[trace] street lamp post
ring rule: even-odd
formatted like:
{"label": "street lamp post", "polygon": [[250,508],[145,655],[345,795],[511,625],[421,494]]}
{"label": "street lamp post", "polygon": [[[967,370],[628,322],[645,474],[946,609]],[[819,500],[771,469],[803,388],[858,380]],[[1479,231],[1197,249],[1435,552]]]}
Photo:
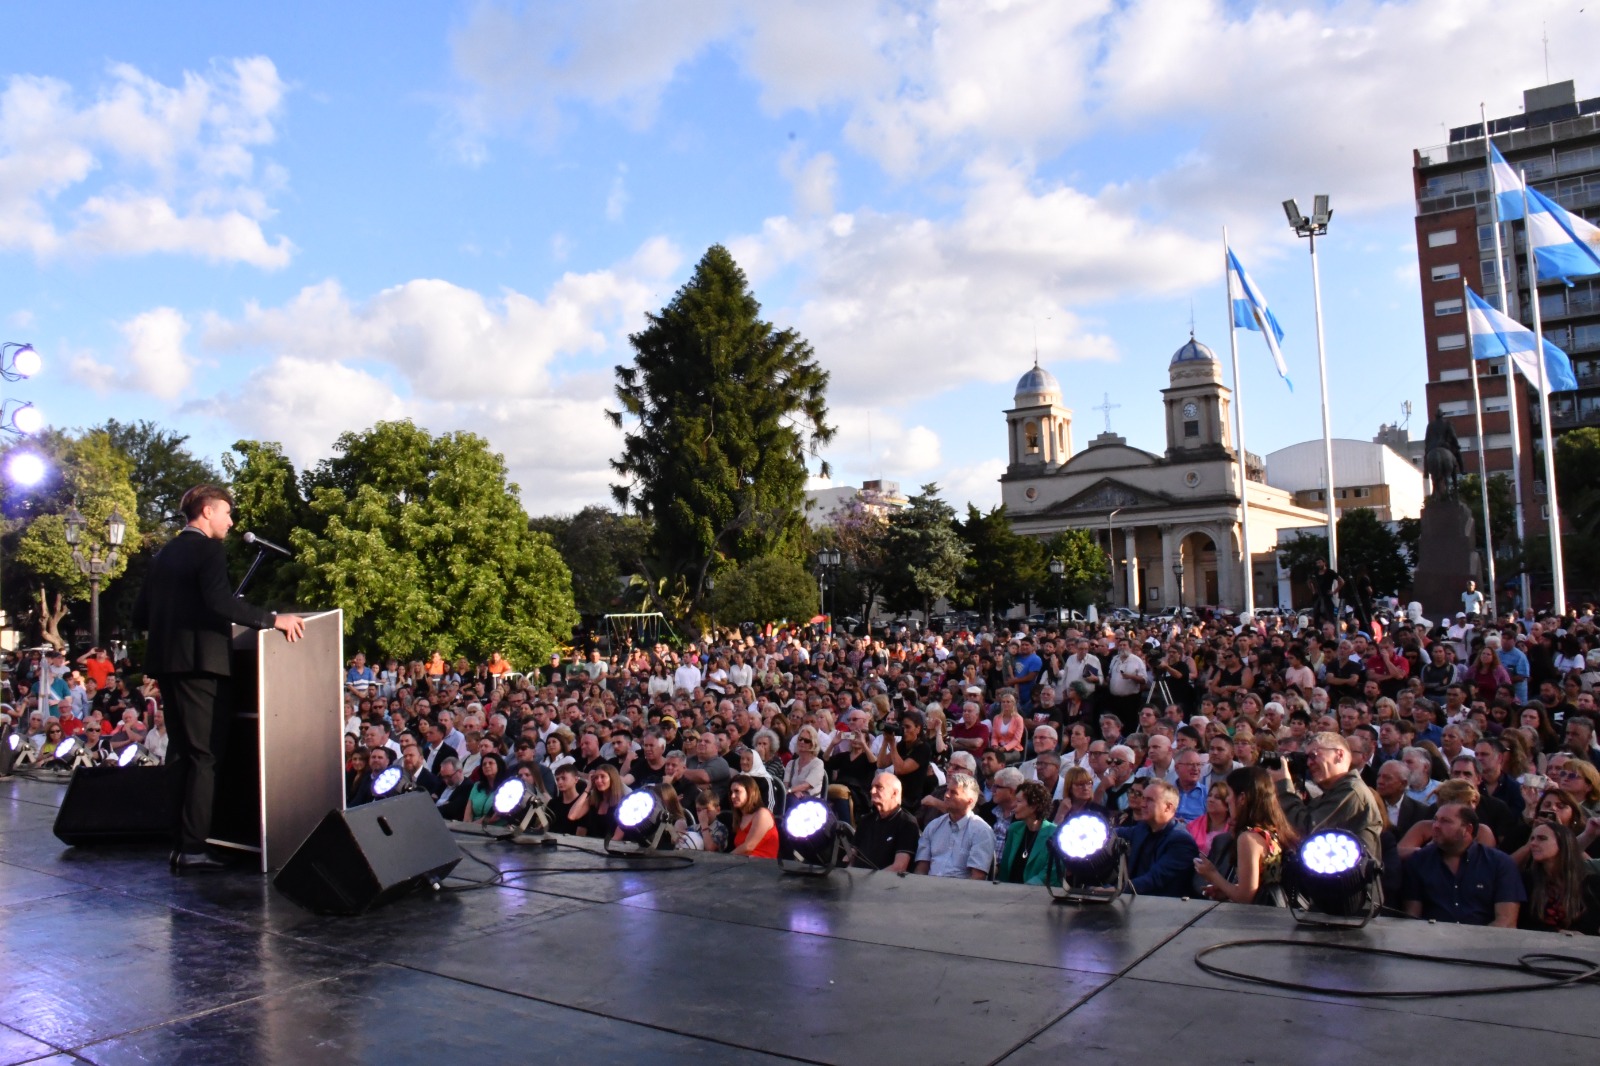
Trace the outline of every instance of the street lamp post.
{"label": "street lamp post", "polygon": [[714,639],[716,628],[715,605],[714,593],[716,585],[714,577],[708,575],[703,583],[707,594],[707,601],[712,633]]}
{"label": "street lamp post", "polygon": [[1184,567],[1180,557],[1172,566],[1172,570],[1174,574],[1176,583],[1176,594],[1177,602],[1176,606],[1180,609],[1184,606],[1183,579]]}
{"label": "street lamp post", "polygon": [[72,550],[73,559],[83,574],[89,578],[91,591],[91,644],[100,647],[100,620],[99,597],[101,580],[113,570],[118,560],[118,550],[122,545],[126,530],[126,522],[115,507],[107,519],[106,542],[110,549],[103,558],[99,543],[91,543],[88,557],[84,556],[80,543],[87,521],[74,504],[66,515],[66,539]]}
{"label": "street lamp post", "polygon": [[836,587],[836,581],[832,579],[843,558],[837,549],[823,548],[817,552],[817,572],[819,587],[819,612],[829,615],[831,622],[831,614],[828,610],[827,592],[830,587]]}
{"label": "street lamp post", "polygon": [[1333,458],[1320,291],[1320,278],[1316,253],[1316,237],[1326,235],[1332,212],[1327,194],[1317,194],[1314,199],[1313,215],[1309,219],[1302,215],[1294,198],[1284,201],[1283,206],[1290,225],[1299,237],[1308,238],[1313,278],[1314,310],[1319,368],[1326,480],[1325,493],[1329,563],[1329,569],[1337,570],[1337,539]]}
{"label": "street lamp post", "polygon": [[1065,567],[1063,560],[1059,558],[1052,558],[1048,565],[1049,572],[1053,575],[1055,590],[1056,622],[1061,623],[1063,616],[1062,586]]}

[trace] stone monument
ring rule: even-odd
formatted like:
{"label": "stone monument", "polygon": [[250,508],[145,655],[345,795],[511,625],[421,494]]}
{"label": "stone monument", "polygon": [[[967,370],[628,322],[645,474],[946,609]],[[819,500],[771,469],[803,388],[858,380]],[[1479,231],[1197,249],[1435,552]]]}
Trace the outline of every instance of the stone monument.
{"label": "stone monument", "polygon": [[1422,510],[1418,557],[1413,576],[1413,598],[1421,602],[1426,616],[1436,620],[1448,620],[1461,610],[1461,596],[1469,579],[1482,583],[1479,554],[1476,548],[1475,523],[1470,507],[1461,499],[1456,488],[1462,467],[1461,450],[1456,434],[1440,408],[1427,426],[1424,445],[1424,469],[1429,481],[1429,493]]}

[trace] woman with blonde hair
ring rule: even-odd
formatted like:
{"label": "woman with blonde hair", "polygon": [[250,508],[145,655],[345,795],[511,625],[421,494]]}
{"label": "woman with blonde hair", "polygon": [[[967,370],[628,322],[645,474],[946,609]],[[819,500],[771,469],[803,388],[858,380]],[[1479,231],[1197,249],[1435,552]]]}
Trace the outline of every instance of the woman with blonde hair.
{"label": "woman with blonde hair", "polygon": [[823,796],[826,785],[826,773],[820,747],[821,743],[819,730],[809,724],[801,728],[795,740],[795,757],[785,769],[783,780],[788,795],[797,798]]}

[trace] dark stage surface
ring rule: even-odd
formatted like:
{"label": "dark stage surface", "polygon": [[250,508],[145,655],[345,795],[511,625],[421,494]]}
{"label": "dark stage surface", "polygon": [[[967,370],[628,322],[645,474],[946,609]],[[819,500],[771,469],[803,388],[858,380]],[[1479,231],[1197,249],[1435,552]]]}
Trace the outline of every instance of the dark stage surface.
{"label": "dark stage surface", "polygon": [[[360,918],[322,918],[298,909],[255,873],[172,877],[162,848],[68,849],[49,833],[63,787],[15,779],[0,783],[0,1062],[182,1063],[535,1062],[553,1055],[593,1063],[1130,1063],[1351,1062],[1404,1055],[1421,1062],[1502,1058],[1560,1063],[1600,1061],[1600,985],[1488,997],[1367,1002],[1258,988],[1205,975],[1192,962],[1196,950],[1229,939],[1283,935],[1509,961],[1530,950],[1600,956],[1599,941],[1381,920],[1360,933],[1297,932],[1284,912],[1157,899],[1083,910],[1049,905],[1042,889],[839,872],[824,880],[780,877],[773,863],[700,855],[689,870],[524,876],[529,892],[506,888],[410,897]],[[1297,980],[1365,987],[1493,985],[1517,980],[1502,973],[1257,947],[1220,960],[1236,968]],[[593,855],[463,841],[470,852],[511,867],[571,868],[602,863]],[[457,872],[478,879],[488,871],[466,860]]]}

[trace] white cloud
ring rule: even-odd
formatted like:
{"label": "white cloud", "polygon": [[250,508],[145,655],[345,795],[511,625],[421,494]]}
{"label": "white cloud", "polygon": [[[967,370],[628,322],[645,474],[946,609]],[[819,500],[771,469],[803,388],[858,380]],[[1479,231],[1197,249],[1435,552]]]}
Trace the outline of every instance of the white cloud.
{"label": "white cloud", "polygon": [[1005,470],[1005,460],[994,458],[949,468],[944,473],[944,478],[940,483],[941,497],[963,515],[969,502],[985,512],[1000,505],[1001,499],[999,479]]}
{"label": "white cloud", "polygon": [[826,216],[833,214],[837,180],[837,164],[833,154],[821,151],[807,159],[802,159],[802,152],[798,146],[784,153],[779,162],[780,174],[793,185],[796,206],[802,215]]}
{"label": "white cloud", "polygon": [[79,105],[69,84],[53,78],[13,74],[0,93],[0,248],[25,249],[39,256],[179,254],[275,269],[287,264],[294,250],[287,237],[268,238],[262,227],[271,214],[267,198],[285,183],[281,168],[257,161],[256,150],[272,142],[286,88],[269,58],[253,57],[216,64],[206,74],[186,73],[178,86],[166,86],[126,64],[114,64],[94,101]]}
{"label": "white cloud", "polygon": [[603,415],[612,400],[610,368],[595,365],[611,355],[623,361],[627,333],[640,328],[645,312],[661,305],[684,258],[670,242],[658,238],[645,241],[632,256],[608,269],[562,276],[539,298],[508,290],[493,297],[437,279],[415,279],[357,301],[333,279],[308,287],[277,308],[251,304],[238,319],[209,318],[201,343],[216,353],[266,353],[269,358],[237,390],[194,406],[253,436],[282,441],[288,454],[302,467],[327,456],[339,432],[365,429],[378,420],[409,417],[436,433],[463,428],[482,435],[504,456],[532,514],[569,510],[608,499],[609,460],[620,451],[621,435]]}
{"label": "white cloud", "polygon": [[877,477],[908,478],[938,469],[943,461],[941,440],[937,432],[924,425],[907,425],[902,415],[893,408],[832,404],[828,419],[837,432],[820,457],[828,461],[834,480],[854,484]]}
{"label": "white cloud", "polygon": [[1114,344],[1087,324],[1074,308],[1118,296],[1183,291],[1218,275],[1214,246],[1177,230],[1147,222],[1063,185],[1040,186],[1015,169],[978,163],[969,169],[964,210],[950,221],[862,212],[823,220],[768,219],[759,233],[728,242],[738,261],[758,281],[792,269],[797,296],[794,306],[770,312],[785,324],[794,324],[811,341],[832,377],[833,394],[844,403],[888,402],[902,406],[967,381],[1013,379],[1032,354],[1035,322],[1050,321],[1040,332],[1041,352],[1051,362],[1114,357]]}
{"label": "white cloud", "polygon": [[117,325],[125,341],[121,356],[115,367],[101,363],[88,353],[77,354],[71,361],[74,374],[89,383],[92,388],[103,393],[114,388],[140,391],[168,400],[178,397],[187,389],[193,377],[196,361],[184,347],[190,327],[184,316],[172,307],[158,307]]}
{"label": "white cloud", "polygon": [[658,238],[645,242],[631,259],[614,269],[563,275],[542,301],[508,289],[493,298],[439,279],[418,279],[386,289],[364,302],[353,302],[334,279],[307,287],[280,308],[264,308],[253,302],[236,322],[214,316],[206,325],[205,344],[220,350],[259,349],[321,361],[349,360],[387,364],[404,376],[416,391],[452,400],[498,392],[514,397],[536,394],[550,385],[552,363],[561,356],[601,352],[659,302],[662,288],[682,259],[672,244]]}
{"label": "white cloud", "polygon": [[28,309],[20,309],[7,316],[7,323],[17,329],[33,329],[36,319],[34,312]]}
{"label": "white cloud", "polygon": [[605,216],[609,222],[621,222],[629,200],[629,195],[626,184],[627,167],[622,163],[614,175],[605,206]]}

